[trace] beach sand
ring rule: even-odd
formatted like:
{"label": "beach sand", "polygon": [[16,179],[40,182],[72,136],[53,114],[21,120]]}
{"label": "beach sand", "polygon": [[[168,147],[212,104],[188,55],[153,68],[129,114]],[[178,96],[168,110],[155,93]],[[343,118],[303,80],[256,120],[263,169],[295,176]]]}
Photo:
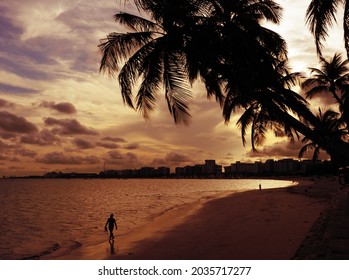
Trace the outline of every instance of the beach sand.
{"label": "beach sand", "polygon": [[105,243],[92,246],[84,246],[70,255],[56,257],[60,259],[114,259],[137,260],[148,259],[171,260],[210,259],[283,260],[292,259],[313,225],[327,210],[339,186],[337,181],[322,179],[313,181],[306,180],[299,181],[299,185],[286,188],[248,191],[240,193],[226,194],[220,197],[207,197],[195,202],[171,210],[154,219],[149,223],[120,237],[116,230],[116,240],[114,244]]}

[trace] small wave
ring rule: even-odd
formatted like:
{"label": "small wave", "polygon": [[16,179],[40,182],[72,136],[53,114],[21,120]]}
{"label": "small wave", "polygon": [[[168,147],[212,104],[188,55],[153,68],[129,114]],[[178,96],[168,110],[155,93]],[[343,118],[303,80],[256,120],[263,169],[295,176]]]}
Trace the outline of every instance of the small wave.
{"label": "small wave", "polygon": [[71,243],[66,245],[63,245],[56,243],[47,249],[35,254],[28,257],[20,258],[23,260],[31,260],[40,259],[44,257],[52,256],[52,258],[69,254],[72,251],[81,247],[82,243],[75,241],[71,241]]}
{"label": "small wave", "polygon": [[55,243],[49,248],[43,251],[38,253],[31,256],[22,258],[22,260],[27,260],[40,259],[40,257],[51,254],[56,251],[60,249],[61,247],[61,245],[57,243]]}

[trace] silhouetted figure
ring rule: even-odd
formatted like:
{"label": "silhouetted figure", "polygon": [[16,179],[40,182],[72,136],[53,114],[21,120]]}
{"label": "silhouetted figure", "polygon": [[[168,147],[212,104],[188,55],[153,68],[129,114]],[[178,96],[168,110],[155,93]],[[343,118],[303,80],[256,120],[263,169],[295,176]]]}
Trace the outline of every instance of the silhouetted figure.
{"label": "silhouetted figure", "polygon": [[262,188],[261,182],[259,185],[259,190],[263,189]]}
{"label": "silhouetted figure", "polygon": [[109,218],[108,218],[106,223],[105,226],[105,231],[107,231],[107,225],[110,233],[109,240],[110,241],[114,242],[114,237],[113,233],[114,227],[115,224],[115,228],[117,231],[117,226],[116,221],[113,216],[115,215],[111,214]]}

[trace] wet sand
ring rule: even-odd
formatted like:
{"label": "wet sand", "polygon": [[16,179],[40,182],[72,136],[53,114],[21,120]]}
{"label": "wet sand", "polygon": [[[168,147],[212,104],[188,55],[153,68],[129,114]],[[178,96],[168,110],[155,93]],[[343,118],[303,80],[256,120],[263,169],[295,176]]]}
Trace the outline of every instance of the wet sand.
{"label": "wet sand", "polygon": [[57,257],[59,259],[120,259],[131,260],[154,259],[167,260],[210,259],[283,260],[292,259],[315,223],[321,216],[325,214],[331,203],[333,196],[339,188],[337,181],[323,179],[312,181],[300,181],[299,185],[287,188],[248,191],[240,193],[226,193],[218,197],[207,197],[196,202],[173,209],[156,218],[146,225],[136,229],[123,236],[119,236],[117,231],[114,245],[107,242],[97,245],[83,247],[69,255]]}

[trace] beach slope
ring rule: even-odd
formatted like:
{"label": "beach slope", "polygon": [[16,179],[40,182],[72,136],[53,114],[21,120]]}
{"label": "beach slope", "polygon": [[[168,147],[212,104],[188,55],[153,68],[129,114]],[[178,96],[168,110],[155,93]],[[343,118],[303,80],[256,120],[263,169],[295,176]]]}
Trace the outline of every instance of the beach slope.
{"label": "beach slope", "polygon": [[326,194],[331,190],[335,191],[339,185],[335,182],[330,183],[326,181],[312,184],[302,183],[295,187],[275,189],[249,191],[231,194],[218,198],[205,198],[192,204],[188,204],[166,212],[149,223],[123,236],[117,237],[115,244],[104,243],[99,245],[83,248],[74,254],[64,258],[75,259],[132,259],[136,260],[147,259],[173,260],[180,259],[254,259],[258,260],[269,259],[291,259],[301,244],[313,224],[326,210],[331,200],[331,196]]}

